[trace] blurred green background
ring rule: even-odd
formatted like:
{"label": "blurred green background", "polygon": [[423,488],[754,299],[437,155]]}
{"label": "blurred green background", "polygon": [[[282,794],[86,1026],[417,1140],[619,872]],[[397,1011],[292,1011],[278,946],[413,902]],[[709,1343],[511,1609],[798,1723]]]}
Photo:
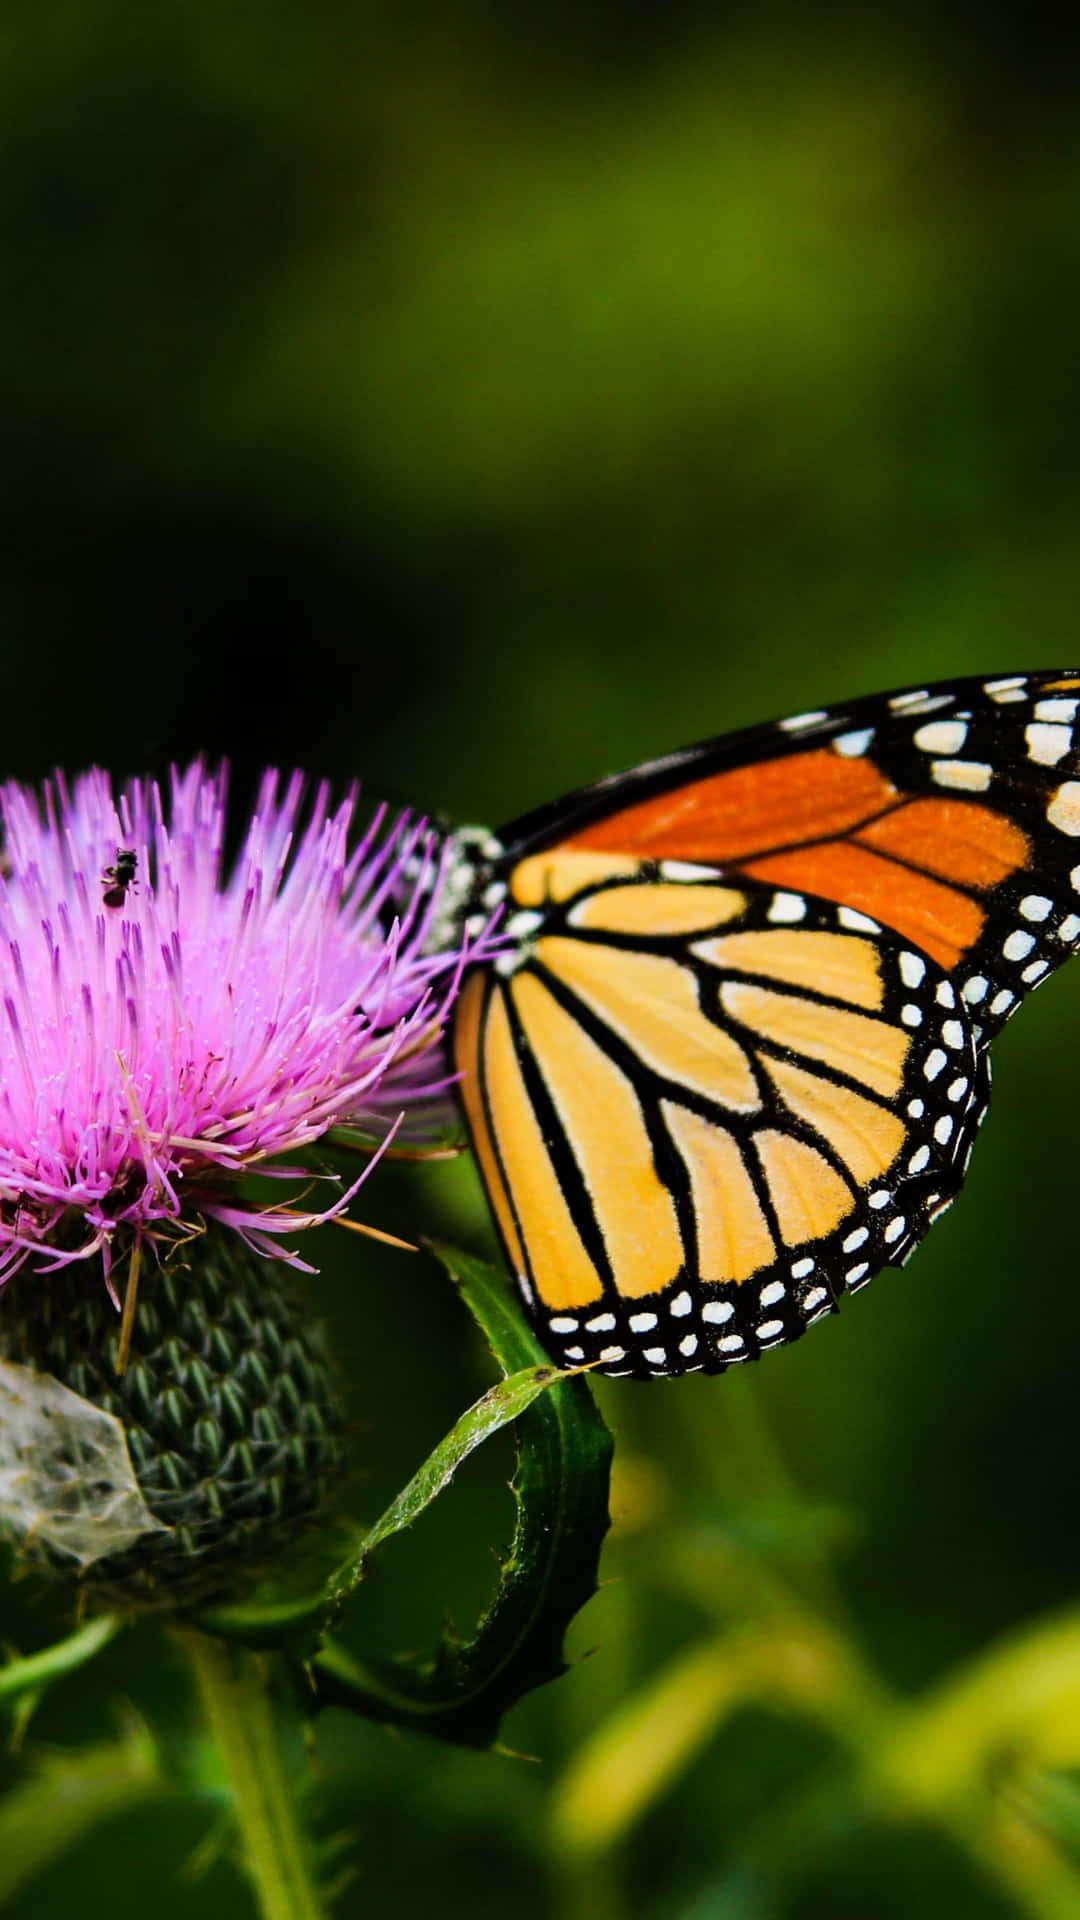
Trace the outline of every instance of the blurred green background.
{"label": "blurred green background", "polygon": [[[0,385],[4,550],[0,582],[6,773],[36,779],[54,765],[160,766],[200,748],[232,757],[240,799],[266,760],[301,765],[449,815],[496,824],[574,784],[728,727],[927,677],[1077,662],[1080,140],[1075,79],[1049,9],[842,9],[578,6],[194,0],[143,9],[107,0],[7,0],[0,26]],[[913,1697],[947,1685],[998,1638],[1076,1604],[1078,1575],[1076,1374],[1080,967],[1041,994],[997,1048],[997,1098],[964,1197],[903,1276],[885,1276],[842,1317],[747,1375],[602,1391],[620,1457],[609,1579],[574,1631],[587,1663],[516,1710],[504,1732],[517,1758],[456,1752],[331,1714],[301,1769],[321,1832],[349,1829],[354,1872],[339,1913],[559,1920],[748,1920],[851,1915],[1069,1918],[1080,1882],[1039,1861],[1045,1806],[1016,1843],[853,1783],[849,1723],[711,1692],[695,1659],[730,1623],[774,1622],[788,1577],[886,1686]],[[357,1511],[373,1515],[490,1375],[473,1333],[435,1264],[326,1244],[310,1298],[331,1322],[353,1386]],[[9,1911],[43,1920],[107,1899],[112,1920],[246,1914],[251,1897],[227,1860],[182,1877],[215,1815],[219,1790],[208,1762],[204,1799],[156,1799],[99,1827],[13,1898]],[[489,1449],[410,1539],[389,1549],[351,1616],[356,1645],[414,1649],[477,1609],[509,1523],[508,1452]],[[147,1628],[51,1697],[30,1731],[32,1752],[110,1736],[130,1699],[179,1748],[197,1740],[184,1673]],[[387,1172],[369,1191],[380,1224],[491,1246],[470,1167]],[[1,1632],[25,1650],[63,1627],[62,1607],[16,1586],[2,1598]],[[644,1753],[674,1756],[616,1821],[633,1727],[596,1746],[617,1713],[639,1713]]]}

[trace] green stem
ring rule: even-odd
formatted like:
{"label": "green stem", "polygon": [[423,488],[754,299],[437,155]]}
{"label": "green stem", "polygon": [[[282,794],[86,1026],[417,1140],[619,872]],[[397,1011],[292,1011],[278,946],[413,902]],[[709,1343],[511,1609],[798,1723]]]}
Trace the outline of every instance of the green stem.
{"label": "green stem", "polygon": [[264,1920],[323,1920],[323,1909],[310,1868],[310,1849],[296,1811],[279,1744],[279,1736],[268,1688],[265,1663],[259,1656],[185,1628],[180,1635],[195,1673],[206,1716],[215,1737],[231,1790],[234,1811],[244,1842],[246,1862]]}

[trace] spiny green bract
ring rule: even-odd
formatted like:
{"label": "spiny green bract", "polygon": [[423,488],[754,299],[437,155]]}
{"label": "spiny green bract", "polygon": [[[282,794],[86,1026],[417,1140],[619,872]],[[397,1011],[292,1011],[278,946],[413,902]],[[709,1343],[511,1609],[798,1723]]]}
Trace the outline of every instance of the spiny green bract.
{"label": "spiny green bract", "polygon": [[[213,1228],[164,1271],[144,1267],[128,1365],[117,1373],[120,1322],[99,1275],[82,1263],[49,1275],[19,1274],[0,1295],[0,1357],[45,1372],[122,1421],[138,1485],[153,1516],[173,1531],[154,1534],[90,1566],[83,1577],[97,1586],[158,1604],[186,1603],[241,1586],[321,1508],[341,1469],[341,1418],[333,1379],[314,1330],[302,1321],[277,1264],[260,1260],[233,1234]],[[31,1538],[23,1548],[30,1558],[40,1557]]]}

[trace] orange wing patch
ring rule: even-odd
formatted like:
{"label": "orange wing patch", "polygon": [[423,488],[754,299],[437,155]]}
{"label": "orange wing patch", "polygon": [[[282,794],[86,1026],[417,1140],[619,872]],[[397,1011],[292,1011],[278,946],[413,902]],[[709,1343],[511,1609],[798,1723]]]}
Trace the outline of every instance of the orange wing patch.
{"label": "orange wing patch", "polygon": [[815,1148],[780,1131],[768,1129],[755,1135],[755,1145],[767,1182],[783,1238],[788,1247],[796,1247],[832,1231],[854,1208],[854,1194]]}
{"label": "orange wing patch", "polygon": [[732,863],[769,848],[832,838],[858,826],[898,800],[897,789],[864,758],[845,758],[826,748],[748,766],[695,781],[630,806],[577,832],[564,843],[566,849],[614,852],[652,861],[667,858],[721,865]]}
{"label": "orange wing patch", "polygon": [[660,1109],[690,1176],[697,1235],[700,1276],[704,1282],[741,1282],[774,1260],[777,1250],[738,1144],[729,1131],[666,1099]]}
{"label": "orange wing patch", "polygon": [[622,877],[630,878],[639,871],[640,861],[635,857],[617,854],[582,852],[561,846],[530,856],[515,865],[510,890],[515,903],[527,908],[540,908],[550,902],[559,903],[571,898],[584,888]]}
{"label": "orange wing patch", "polygon": [[931,798],[916,800],[863,828],[856,837],[859,841],[907,863],[957,883],[983,890],[992,888],[1025,863],[1030,851],[1027,835],[1011,821],[987,807],[970,802]]}
{"label": "orange wing patch", "polygon": [[987,915],[972,893],[985,894],[1026,864],[1032,851],[1026,833],[994,808],[975,801],[932,797],[908,799],[864,756],[845,757],[829,748],[817,748],[706,777],[632,805],[587,826],[547,854],[531,856],[515,870],[513,892],[523,904],[538,904],[543,895],[535,863],[545,862],[549,898],[565,898],[579,885],[648,860],[673,859],[744,871],[749,877],[853,907],[888,925],[950,971],[978,939]]}
{"label": "orange wing patch", "polygon": [[640,883],[589,894],[569,911],[570,925],[588,931],[657,936],[701,932],[737,918],[746,908],[745,894],[724,886],[668,883]]}
{"label": "orange wing patch", "polygon": [[746,870],[752,877],[854,907],[892,928],[950,970],[980,935],[986,916],[981,906],[967,895],[850,842],[836,841],[748,862]]}
{"label": "orange wing patch", "polygon": [[813,989],[875,1012],[880,1010],[883,1002],[883,985],[877,953],[870,939],[828,932],[756,930],[731,934],[694,944],[694,955],[723,969],[755,973],[790,985]]}
{"label": "orange wing patch", "polygon": [[480,973],[474,973],[466,982],[460,995],[454,1029],[455,1065],[460,1076],[461,1094],[481,1173],[516,1274],[523,1276],[527,1270],[523,1250],[488,1126],[482,1096],[479,1071],[481,1060],[481,1021],[485,997],[485,983]]}
{"label": "orange wing patch", "polygon": [[[601,1298],[602,1284],[574,1223],[551,1160],[515,1054],[504,998],[500,989],[493,998],[487,1022],[484,1049],[484,1069],[495,1134],[502,1155],[513,1170],[514,1194],[528,1255],[532,1280],[543,1301],[554,1310],[586,1306]],[[503,1226],[509,1246],[520,1245],[515,1231],[512,1238]]]}
{"label": "orange wing patch", "polygon": [[[539,1062],[569,1144],[582,1171],[622,1295],[634,1297],[667,1285],[682,1267],[683,1249],[673,1200],[655,1170],[648,1134],[635,1089],[611,1059],[535,977],[523,972],[515,977],[511,992],[529,1044]],[[540,1286],[545,1300],[553,1298],[548,1284]]]}
{"label": "orange wing patch", "polygon": [[730,980],[721,984],[719,998],[725,1012],[775,1046],[790,1049],[833,1070],[856,1079],[881,1098],[892,1099],[899,1094],[910,1038],[904,1030],[887,1022],[751,984]]}
{"label": "orange wing patch", "polygon": [[905,1137],[904,1125],[893,1111],[788,1061],[767,1058],[762,1062],[787,1107],[801,1120],[812,1127],[838,1154],[856,1180],[864,1185],[885,1174],[902,1147]]}
{"label": "orange wing patch", "polygon": [[613,1029],[636,1056],[656,1072],[739,1111],[754,1111],[760,1104],[756,1080],[745,1052],[724,1029],[706,1017],[698,1004],[695,977],[675,959],[553,936],[538,941],[534,956]]}

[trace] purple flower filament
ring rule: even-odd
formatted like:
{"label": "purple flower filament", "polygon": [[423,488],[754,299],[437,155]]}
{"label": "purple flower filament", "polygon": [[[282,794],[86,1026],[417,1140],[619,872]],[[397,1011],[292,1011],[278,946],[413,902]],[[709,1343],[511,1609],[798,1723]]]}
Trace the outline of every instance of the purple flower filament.
{"label": "purple flower filament", "polygon": [[34,1253],[49,1265],[100,1254],[107,1277],[115,1251],[188,1233],[209,1216],[237,1229],[258,1251],[302,1264],[278,1239],[341,1209],[346,1197],[321,1215],[246,1207],[234,1184],[245,1171],[296,1172],[273,1164],[347,1122],[384,1139],[408,1109],[436,1101],[449,1084],[440,1041],[467,953],[424,953],[438,873],[438,848],[421,821],[378,818],[350,849],[356,794],[333,809],[324,785],[305,809],[303,779],[265,775],[240,856],[229,873],[223,867],[226,778],[197,763],[171,778],[167,808],[156,783],[134,781],[115,797],[107,775],[93,770],[68,789],[60,775],[38,795],[11,782],[0,789],[5,851],[0,903],[0,1280]]}

